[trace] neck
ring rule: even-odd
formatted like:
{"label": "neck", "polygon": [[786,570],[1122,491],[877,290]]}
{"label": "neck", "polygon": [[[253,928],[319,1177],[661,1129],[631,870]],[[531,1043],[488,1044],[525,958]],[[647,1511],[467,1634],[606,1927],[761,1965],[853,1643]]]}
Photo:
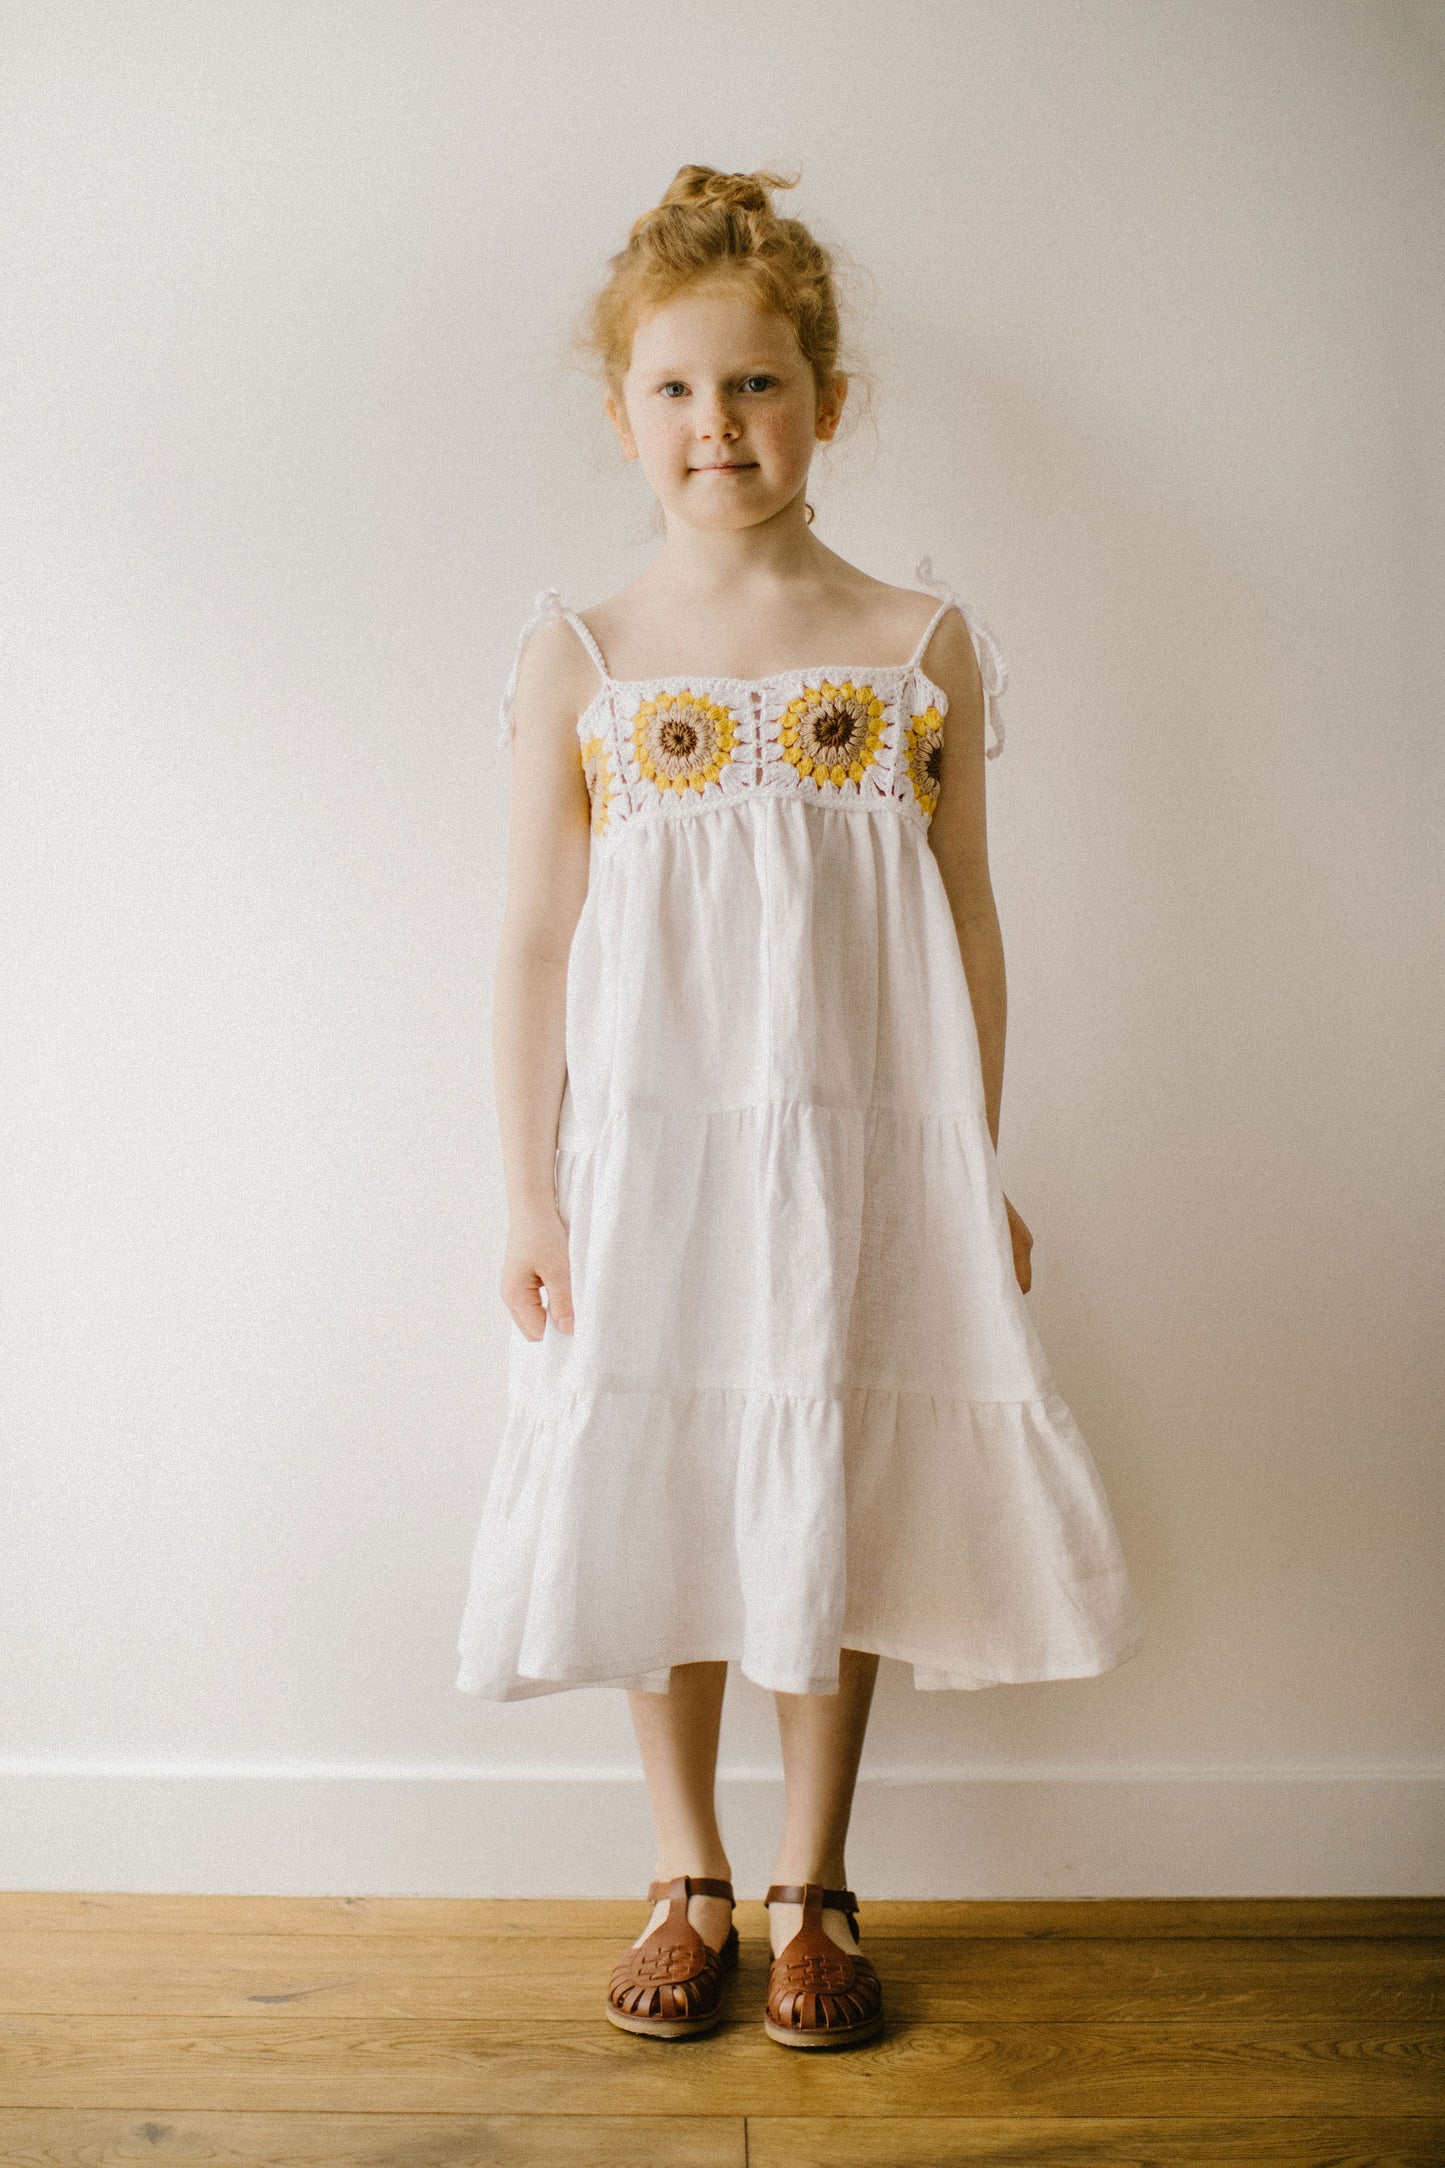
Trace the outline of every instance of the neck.
{"label": "neck", "polygon": [[768,519],[740,530],[711,530],[668,519],[663,549],[653,568],[665,567],[668,585],[700,601],[725,592],[735,599],[740,588],[773,589],[790,585],[836,555],[811,534],[805,516],[802,490],[793,500]]}

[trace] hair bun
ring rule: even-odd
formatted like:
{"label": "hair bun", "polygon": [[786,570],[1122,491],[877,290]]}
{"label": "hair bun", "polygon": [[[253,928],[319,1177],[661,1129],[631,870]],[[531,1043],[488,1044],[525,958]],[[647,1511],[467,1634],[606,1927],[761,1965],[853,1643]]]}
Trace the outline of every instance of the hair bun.
{"label": "hair bun", "polygon": [[753,173],[728,173],[702,165],[687,165],[680,169],[665,194],[659,207],[674,203],[715,204],[736,211],[766,214],[771,210],[768,191],[774,188],[791,188],[798,182],[766,171]]}

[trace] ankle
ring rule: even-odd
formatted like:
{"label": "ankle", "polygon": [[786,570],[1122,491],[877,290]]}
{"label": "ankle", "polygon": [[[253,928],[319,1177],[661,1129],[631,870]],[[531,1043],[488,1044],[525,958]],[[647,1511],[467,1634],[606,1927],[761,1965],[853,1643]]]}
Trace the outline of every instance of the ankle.
{"label": "ankle", "polygon": [[669,1882],[683,1875],[693,1878],[714,1879],[732,1882],[732,1871],[727,1859],[706,1864],[662,1864],[655,1867],[652,1879],[658,1882]]}
{"label": "ankle", "polygon": [[829,1890],[847,1889],[846,1870],[841,1862],[834,1862],[821,1869],[811,1864],[806,1871],[791,1871],[784,1869],[775,1869],[771,1877],[772,1884],[801,1887],[807,1883],[812,1883]]}

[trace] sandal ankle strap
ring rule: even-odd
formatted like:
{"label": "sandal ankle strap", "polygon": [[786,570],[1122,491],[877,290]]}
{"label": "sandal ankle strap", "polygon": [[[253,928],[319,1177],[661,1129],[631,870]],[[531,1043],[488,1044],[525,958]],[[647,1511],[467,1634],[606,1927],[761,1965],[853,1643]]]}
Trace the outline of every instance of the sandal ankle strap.
{"label": "sandal ankle strap", "polygon": [[850,1889],[830,1889],[820,1884],[808,1883],[799,1885],[771,1884],[764,1900],[765,1904],[776,1902],[801,1904],[804,1909],[804,1928],[806,1932],[811,1917],[814,1932],[821,1932],[821,1914],[823,1909],[837,1909],[845,1913],[855,1944],[862,1942],[855,1915],[859,1901]]}
{"label": "sandal ankle strap", "polygon": [[727,1879],[684,1875],[664,1880],[653,1881],[648,1887],[648,1899],[653,1902],[675,1897],[680,1891],[684,1901],[693,1894],[719,1896],[734,1902],[733,1884]]}
{"label": "sandal ankle strap", "polygon": [[771,1884],[764,1899],[765,1905],[773,1902],[806,1904],[809,1891],[820,1891],[822,1907],[841,1910],[851,1916],[858,1910],[858,1899],[850,1889],[830,1889],[819,1884],[810,1883],[799,1885]]}

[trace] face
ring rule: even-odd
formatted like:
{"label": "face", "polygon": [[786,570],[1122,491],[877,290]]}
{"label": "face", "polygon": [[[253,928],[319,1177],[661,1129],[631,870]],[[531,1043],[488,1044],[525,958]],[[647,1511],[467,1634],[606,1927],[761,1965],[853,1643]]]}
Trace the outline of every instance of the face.
{"label": "face", "polygon": [[606,407],[628,457],[638,460],[668,519],[705,529],[737,531],[789,510],[804,521],[803,493],[815,444],[834,436],[846,394],[846,377],[837,375],[826,400],[819,400],[815,378],[788,320],[758,306],[737,282],[696,283],[640,319],[620,400],[609,397]]}

